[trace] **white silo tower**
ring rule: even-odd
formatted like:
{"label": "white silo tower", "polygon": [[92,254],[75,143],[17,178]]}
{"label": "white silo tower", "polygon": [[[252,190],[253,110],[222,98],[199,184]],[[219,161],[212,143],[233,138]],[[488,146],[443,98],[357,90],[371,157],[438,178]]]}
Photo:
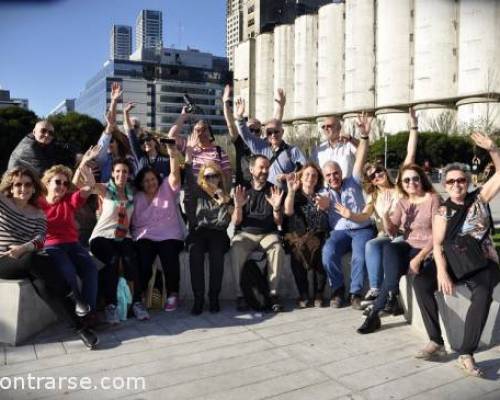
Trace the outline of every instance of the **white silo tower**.
{"label": "white silo tower", "polygon": [[294,117],[308,116],[312,116],[316,114],[317,106],[317,33],[318,15],[304,15],[299,17],[295,21],[295,59],[294,63],[295,67],[294,76],[295,87],[294,98]]}
{"label": "white silo tower", "polygon": [[264,33],[257,36],[255,40],[255,52],[256,56],[255,69],[255,117],[262,121],[265,121],[273,117],[273,105],[274,101],[273,92],[273,84],[274,64],[273,60],[274,56],[274,48],[273,33]]}
{"label": "white silo tower", "polygon": [[321,7],[318,12],[318,99],[317,110],[318,114],[338,113],[343,109],[344,103],[343,99],[344,95],[344,12],[345,7],[343,3],[333,3]]}
{"label": "white silo tower", "polygon": [[345,26],[345,99],[344,104],[346,110],[358,110],[374,107],[374,69],[375,65],[374,48],[374,2],[366,0],[349,0],[345,6],[346,15]]}
{"label": "white silo tower", "polygon": [[234,71],[233,75],[234,83],[234,94],[235,98],[242,97],[246,103],[246,114],[250,116],[255,115],[255,106],[254,102],[255,96],[255,39],[249,39],[238,44],[234,50]]}
{"label": "white silo tower", "polygon": [[283,119],[289,119],[293,117],[294,111],[294,25],[288,25],[275,26],[274,33],[274,94],[278,88],[284,89],[288,103],[285,107]]}

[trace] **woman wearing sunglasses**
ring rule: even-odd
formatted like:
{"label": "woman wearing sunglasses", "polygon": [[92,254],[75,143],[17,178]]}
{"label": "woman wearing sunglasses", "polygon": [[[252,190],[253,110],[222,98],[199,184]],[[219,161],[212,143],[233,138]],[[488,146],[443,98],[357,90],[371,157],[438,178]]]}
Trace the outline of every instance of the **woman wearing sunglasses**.
{"label": "woman wearing sunglasses", "polygon": [[194,303],[191,313],[196,316],[202,313],[205,299],[205,284],[204,261],[207,251],[209,258],[209,312],[216,313],[220,311],[219,299],[224,269],[224,256],[229,248],[229,239],[227,233],[227,228],[230,222],[232,212],[231,199],[225,184],[225,177],[222,169],[218,164],[210,161],[201,166],[197,179],[193,171],[192,163],[193,157],[193,149],[197,142],[196,132],[189,137],[186,147],[186,191],[185,202],[189,225],[189,235],[188,239],[191,281],[194,298]]}
{"label": "woman wearing sunglasses", "polygon": [[[366,319],[357,332],[364,334],[373,332],[379,329],[381,324],[379,314],[384,308],[395,314],[398,309],[399,280],[402,275],[408,273],[415,276],[414,283],[417,299],[421,309],[431,307],[437,312],[437,305],[435,301],[431,304],[424,303],[422,289],[432,274],[433,264],[431,253],[433,245],[432,238],[432,220],[438,209],[440,200],[427,176],[421,167],[415,164],[401,166],[397,182],[397,186],[403,197],[397,202],[391,214],[390,210],[386,211],[383,216],[384,229],[391,238],[402,232],[403,240],[389,242],[384,245],[383,250],[384,281],[379,295],[376,299]],[[432,348],[428,345],[416,355],[421,358],[428,358],[432,354],[441,354],[445,351],[441,342],[438,347]]]}
{"label": "woman wearing sunglasses", "polygon": [[[488,203],[497,195],[500,188],[500,172],[496,173],[479,189],[470,192],[466,191],[471,183],[471,177],[467,167],[462,164],[454,163],[444,167],[443,178],[444,186],[449,198],[440,209],[434,220],[433,232],[434,240],[434,255],[436,267],[426,288],[427,302],[433,299],[434,292],[438,289],[446,295],[452,295],[455,284],[464,284],[471,292],[471,303],[466,315],[463,341],[459,351],[458,365],[469,375],[478,377],[483,375],[482,370],[476,365],[473,354],[476,350],[489,313],[493,290],[500,280],[499,261],[498,256],[490,236],[492,221]],[[485,266],[458,279],[448,263],[455,261],[444,254],[443,245],[455,235],[472,238],[467,247],[476,246],[480,256],[472,258],[475,265],[480,264],[481,252]],[[477,146],[488,150],[497,170],[500,166],[500,151],[487,135],[475,132],[471,137]],[[431,309],[423,312],[424,321],[428,331],[432,332],[431,339],[434,343],[434,347],[442,343],[438,314]]]}

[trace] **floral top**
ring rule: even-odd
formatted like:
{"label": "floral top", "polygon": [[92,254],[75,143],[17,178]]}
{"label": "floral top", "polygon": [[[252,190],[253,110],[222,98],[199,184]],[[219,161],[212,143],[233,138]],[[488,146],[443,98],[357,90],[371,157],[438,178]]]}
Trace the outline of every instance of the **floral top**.
{"label": "floral top", "polygon": [[326,212],[317,209],[317,207],[314,202],[314,196],[308,196],[301,191],[297,191],[294,200],[294,214],[288,218],[287,230],[302,235],[310,231],[321,233],[325,233],[329,231],[328,216]]}

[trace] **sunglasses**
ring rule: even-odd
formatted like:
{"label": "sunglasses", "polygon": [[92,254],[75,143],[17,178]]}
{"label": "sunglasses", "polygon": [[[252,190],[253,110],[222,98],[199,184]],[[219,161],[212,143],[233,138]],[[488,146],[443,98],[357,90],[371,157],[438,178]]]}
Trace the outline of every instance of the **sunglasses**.
{"label": "sunglasses", "polygon": [[54,134],[54,130],[52,130],[45,128],[41,128],[40,131],[43,134],[47,134],[52,136]]}
{"label": "sunglasses", "polygon": [[403,179],[402,182],[408,185],[411,182],[415,183],[419,183],[420,181],[420,176],[411,176],[413,177],[408,177]]}
{"label": "sunglasses", "polygon": [[207,174],[203,176],[205,177],[204,178],[208,180],[211,179],[218,179],[219,177],[219,175],[217,174]]}
{"label": "sunglasses", "polygon": [[28,188],[28,189],[33,187],[33,183],[31,182],[17,182],[13,184],[14,187],[19,188],[23,187]]}
{"label": "sunglasses", "polygon": [[266,135],[269,136],[273,135],[273,134],[277,135],[281,133],[281,130],[279,129],[267,129],[266,131]]}
{"label": "sunglasses", "polygon": [[367,175],[367,177],[369,181],[373,181],[375,179],[376,175],[381,173],[385,173],[385,170],[381,168],[376,168],[372,174]]}
{"label": "sunglasses", "polygon": [[456,183],[457,184],[462,184],[460,185],[466,184],[467,180],[465,177],[462,177],[454,179],[449,179],[445,181],[446,185],[448,185],[452,186]]}
{"label": "sunglasses", "polygon": [[68,188],[70,184],[69,181],[64,181],[57,179],[53,182],[55,182],[56,186],[60,186],[62,185],[66,187],[67,188]]}
{"label": "sunglasses", "polygon": [[256,135],[260,135],[261,131],[261,129],[259,128],[249,128],[249,131]]}

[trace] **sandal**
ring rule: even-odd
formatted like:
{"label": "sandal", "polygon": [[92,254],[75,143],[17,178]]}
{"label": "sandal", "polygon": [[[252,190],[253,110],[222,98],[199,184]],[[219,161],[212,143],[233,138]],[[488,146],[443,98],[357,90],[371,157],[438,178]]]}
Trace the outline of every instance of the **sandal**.
{"label": "sandal", "polygon": [[428,360],[439,358],[445,356],[447,353],[445,349],[444,345],[440,345],[437,343],[433,341],[429,341],[429,342],[424,348],[420,350],[415,354],[415,358],[419,359]]}
{"label": "sandal", "polygon": [[457,361],[458,365],[467,375],[475,377],[480,377],[484,376],[484,372],[477,366],[474,359],[472,355],[460,355]]}

